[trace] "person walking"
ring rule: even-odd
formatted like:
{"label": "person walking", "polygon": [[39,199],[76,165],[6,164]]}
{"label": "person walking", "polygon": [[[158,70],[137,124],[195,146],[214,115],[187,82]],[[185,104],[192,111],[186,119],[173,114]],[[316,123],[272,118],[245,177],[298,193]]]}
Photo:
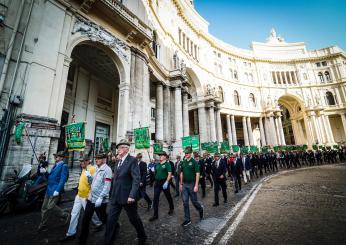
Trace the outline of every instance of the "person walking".
{"label": "person walking", "polygon": [[220,154],[215,152],[214,156],[214,160],[212,164],[212,167],[211,172],[213,177],[214,187],[214,202],[213,207],[219,206],[219,197],[218,195],[221,188],[222,190],[224,201],[224,203],[227,203],[227,193],[226,188],[227,190],[226,179],[227,167],[227,163],[224,159],[220,159]]}
{"label": "person walking", "polygon": [[62,219],[67,223],[69,219],[70,214],[56,205],[58,201],[60,192],[63,190],[64,185],[67,180],[68,176],[68,168],[64,161],[65,155],[64,151],[60,151],[55,154],[53,154],[55,158],[55,163],[53,167],[48,176],[47,185],[47,191],[42,205],[41,212],[41,220],[38,229],[39,232],[44,231],[48,229],[47,224],[48,218],[51,213],[54,212]]}
{"label": "person walking", "polygon": [[141,153],[138,153],[136,157],[136,159],[137,159],[140,172],[140,176],[139,191],[139,198],[144,198],[147,203],[148,206],[147,209],[150,210],[152,206],[152,201],[149,197],[146,192],[147,172],[147,163],[143,161],[142,160],[143,157]]}
{"label": "person walking", "polygon": [[124,208],[130,222],[134,227],[137,233],[138,244],[145,244],[147,238],[143,224],[138,214],[137,205],[138,192],[141,181],[140,174],[140,170],[137,159],[129,154],[130,143],[125,140],[121,140],[116,146],[120,160],[117,161],[114,172],[113,188],[109,205],[109,213],[107,221],[105,237],[105,245],[113,245],[120,226],[118,222],[122,209]]}
{"label": "person walking", "polygon": [[175,188],[176,186],[175,190],[176,192],[175,197],[179,197],[179,190],[180,174],[180,168],[181,160],[181,156],[177,155],[176,158],[175,166],[176,174],[174,177],[175,181]]}
{"label": "person walking", "polygon": [[149,220],[149,221],[153,221],[158,219],[158,208],[160,195],[161,191],[163,191],[169,204],[169,210],[168,214],[171,215],[173,214],[174,208],[173,200],[170,193],[169,183],[171,178],[172,174],[171,166],[168,160],[168,156],[166,152],[164,151],[159,154],[160,158],[160,163],[158,163],[155,167],[155,174],[154,195],[154,199],[153,204],[154,210],[154,214]]}
{"label": "person walking", "polygon": [[92,178],[91,189],[89,196],[87,200],[83,218],[82,222],[82,226],[81,233],[79,239],[79,244],[86,244],[89,232],[89,225],[91,220],[94,213],[95,212],[103,224],[106,224],[107,218],[106,210],[107,204],[109,200],[109,194],[111,185],[112,177],[112,171],[110,167],[106,163],[107,155],[104,153],[98,153],[95,157],[97,166],[95,175],[87,177]]}
{"label": "person walking", "polygon": [[[78,188],[78,192],[75,198],[73,206],[71,213],[71,218],[68,230],[64,238],[60,239],[60,242],[66,242],[75,239],[77,231],[77,227],[79,218],[81,212],[81,208],[85,210],[86,205],[86,201],[89,195],[91,189],[92,177],[96,173],[96,168],[90,164],[90,157],[86,155],[79,159],[82,170],[79,180]],[[102,222],[98,218],[95,212],[92,218],[92,222],[97,226],[101,226]]]}
{"label": "person walking", "polygon": [[184,211],[184,221],[181,225],[185,227],[191,224],[190,212],[189,205],[189,200],[190,198],[194,207],[198,210],[201,221],[203,218],[203,207],[200,202],[198,202],[197,196],[200,174],[200,166],[196,160],[192,156],[192,147],[185,147],[185,157],[181,165],[180,182],[180,191],[182,192]]}

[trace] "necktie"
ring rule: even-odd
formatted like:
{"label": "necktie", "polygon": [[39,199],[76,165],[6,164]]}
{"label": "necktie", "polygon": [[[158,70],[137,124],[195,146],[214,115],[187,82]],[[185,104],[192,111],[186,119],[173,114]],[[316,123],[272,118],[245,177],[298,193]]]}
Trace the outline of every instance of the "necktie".
{"label": "necktie", "polygon": [[117,168],[118,170],[120,168],[123,162],[121,159],[120,161]]}

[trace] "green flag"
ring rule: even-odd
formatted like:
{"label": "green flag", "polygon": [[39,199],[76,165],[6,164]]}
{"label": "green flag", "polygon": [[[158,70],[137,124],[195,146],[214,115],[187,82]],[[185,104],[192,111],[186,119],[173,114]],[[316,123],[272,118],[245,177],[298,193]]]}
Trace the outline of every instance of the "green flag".
{"label": "green flag", "polygon": [[241,149],[241,153],[243,154],[247,154],[249,151],[249,147],[247,146],[243,146]]}
{"label": "green flag", "polygon": [[236,153],[237,152],[239,152],[240,148],[238,145],[232,145],[232,151]]}
{"label": "green flag", "polygon": [[256,146],[250,146],[250,151],[253,152],[258,152],[258,147]]}
{"label": "green flag", "polygon": [[109,140],[110,139],[106,138],[102,141],[102,147],[105,152],[107,152],[109,149]]}
{"label": "green flag", "polygon": [[318,150],[318,145],[314,144],[313,146],[312,144],[312,148],[315,150]]}
{"label": "green flag", "polygon": [[21,122],[17,124],[15,130],[15,140],[18,145],[19,143],[20,145],[21,141],[22,132],[26,124],[25,122]]}
{"label": "green flag", "polygon": [[159,143],[155,143],[153,144],[154,154],[158,154],[162,152],[163,150],[163,145]]}
{"label": "green flag", "polygon": [[200,150],[200,146],[199,135],[195,135],[191,136],[191,146],[193,151],[198,151]]}
{"label": "green flag", "polygon": [[182,137],[182,146],[183,150],[187,147],[191,147],[191,137],[189,136],[184,136],[186,137]]}
{"label": "green flag", "polygon": [[146,148],[150,148],[150,142],[149,129],[148,127],[144,127],[142,128],[138,128],[134,129],[135,141],[135,148],[138,149]]}
{"label": "green flag", "polygon": [[224,140],[221,144],[220,152],[223,153],[228,153],[230,151],[230,147],[229,142],[227,139],[225,142]]}
{"label": "green flag", "polygon": [[65,138],[68,151],[83,151],[85,147],[85,123],[83,122],[76,122],[78,123],[74,123],[65,126]]}

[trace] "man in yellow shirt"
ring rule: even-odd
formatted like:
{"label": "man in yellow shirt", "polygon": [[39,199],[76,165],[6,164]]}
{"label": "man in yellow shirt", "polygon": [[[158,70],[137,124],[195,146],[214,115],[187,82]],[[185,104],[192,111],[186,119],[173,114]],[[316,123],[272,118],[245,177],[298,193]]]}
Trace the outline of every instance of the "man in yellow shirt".
{"label": "man in yellow shirt", "polygon": [[[71,213],[71,218],[69,227],[65,237],[60,240],[60,242],[65,242],[74,239],[76,236],[78,222],[81,209],[85,209],[86,205],[86,201],[89,195],[91,189],[92,177],[96,173],[96,168],[90,164],[90,158],[87,156],[83,156],[85,157],[79,159],[81,168],[82,168],[82,172],[80,176],[78,188],[78,192],[75,198],[73,207]],[[95,214],[93,217],[93,223],[100,223],[100,222]]]}

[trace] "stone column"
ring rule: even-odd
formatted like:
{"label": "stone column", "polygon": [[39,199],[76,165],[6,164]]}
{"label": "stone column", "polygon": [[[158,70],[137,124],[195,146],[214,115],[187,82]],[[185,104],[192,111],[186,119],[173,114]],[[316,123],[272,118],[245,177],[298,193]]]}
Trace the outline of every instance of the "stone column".
{"label": "stone column", "polygon": [[183,135],[185,136],[189,136],[190,134],[189,123],[189,119],[188,102],[188,95],[187,93],[183,93]]}
{"label": "stone column", "polygon": [[274,120],[275,130],[277,138],[278,145],[281,145],[281,138],[279,130],[278,121],[277,117],[275,116],[274,115]]}
{"label": "stone column", "polygon": [[327,136],[325,126],[322,120],[321,114],[320,116],[318,116],[316,117],[316,121],[318,124],[320,129],[322,141],[322,143],[327,143]]}
{"label": "stone column", "polygon": [[304,117],[304,122],[306,134],[307,137],[308,147],[311,148],[313,143],[314,143],[314,140],[310,125],[309,120],[309,119],[305,114]]}
{"label": "stone column", "polygon": [[272,138],[272,144],[274,145],[278,145],[278,141],[276,129],[274,121],[274,117],[272,116],[269,117],[270,124],[270,128],[272,128],[272,136],[271,134]]}
{"label": "stone column", "polygon": [[235,120],[234,115],[231,115],[231,122],[232,136],[232,140],[234,145],[237,145],[237,138],[236,131]]}
{"label": "stone column", "polygon": [[281,145],[286,145],[285,140],[284,132],[282,122],[282,118],[280,114],[277,119],[278,124],[279,134],[281,139],[280,142],[281,140]]}
{"label": "stone column", "polygon": [[194,130],[193,134],[195,135],[198,134],[199,129],[198,124],[198,110],[194,110],[193,112],[194,124]]}
{"label": "stone column", "polygon": [[263,146],[267,145],[265,135],[263,124],[262,120],[262,116],[261,118],[260,116],[259,121],[260,134],[261,140],[261,146]]}
{"label": "stone column", "polygon": [[221,117],[220,108],[217,108],[216,111],[216,118],[217,134],[217,138],[218,142],[222,142],[223,140],[222,125],[221,121]]}
{"label": "stone column", "polygon": [[294,136],[295,142],[295,144],[301,144],[300,133],[299,135],[298,129],[297,120],[293,120],[292,118],[291,122]]}
{"label": "stone column", "polygon": [[316,117],[314,113],[312,116],[311,114],[311,122],[313,130],[315,134],[315,142],[317,138],[319,144],[320,143],[322,142],[319,126],[317,123]]}
{"label": "stone column", "polygon": [[205,105],[204,103],[198,103],[198,125],[200,141],[202,143],[204,143],[208,141],[207,128],[206,112]]}
{"label": "stone column", "polygon": [[266,141],[267,145],[273,145],[272,138],[270,134],[269,135],[270,127],[270,122],[268,117],[264,117],[265,125],[265,133]]}
{"label": "stone column", "polygon": [[330,124],[329,117],[327,115],[323,114],[322,115],[322,119],[326,130],[328,143],[334,143],[334,139]]}
{"label": "stone column", "polygon": [[230,115],[228,114],[227,113],[226,118],[227,131],[229,144],[230,146],[233,145],[232,135],[231,124],[230,119]]}
{"label": "stone column", "polygon": [[214,142],[217,140],[216,136],[215,119],[214,107],[212,105],[209,109],[209,113],[210,129],[210,140]]}
{"label": "stone column", "polygon": [[246,121],[246,117],[242,117],[243,128],[244,142],[245,146],[249,146],[249,144],[248,131]]}
{"label": "stone column", "polygon": [[254,141],[253,134],[252,130],[251,121],[250,117],[247,117],[247,128],[248,132],[249,142],[250,145],[254,145]]}
{"label": "stone column", "polygon": [[168,86],[164,86],[163,95],[163,137],[164,141],[169,142],[171,141],[170,132],[171,123],[170,116],[171,113],[170,108],[170,89]]}
{"label": "stone column", "polygon": [[163,141],[163,87],[161,83],[158,83],[156,86],[156,114],[155,131],[156,141]]}
{"label": "stone column", "polygon": [[128,123],[128,117],[123,115],[129,115],[130,110],[129,99],[129,95],[130,85],[126,83],[121,83],[119,86],[119,100],[118,105],[119,103],[118,109],[118,119],[117,126],[118,124],[117,137],[117,141],[122,140],[120,139],[125,139],[126,133],[128,127],[127,123]]}
{"label": "stone column", "polygon": [[170,137],[171,141],[175,141],[175,97],[174,90],[170,89],[170,121],[171,128],[170,129]]}
{"label": "stone column", "polygon": [[182,107],[182,103],[181,88],[180,87],[176,87],[174,91],[175,97],[175,128],[176,142],[181,142],[181,138],[183,137],[183,122]]}
{"label": "stone column", "polygon": [[346,135],[346,121],[345,114],[343,113],[340,114],[342,122],[345,135]]}

